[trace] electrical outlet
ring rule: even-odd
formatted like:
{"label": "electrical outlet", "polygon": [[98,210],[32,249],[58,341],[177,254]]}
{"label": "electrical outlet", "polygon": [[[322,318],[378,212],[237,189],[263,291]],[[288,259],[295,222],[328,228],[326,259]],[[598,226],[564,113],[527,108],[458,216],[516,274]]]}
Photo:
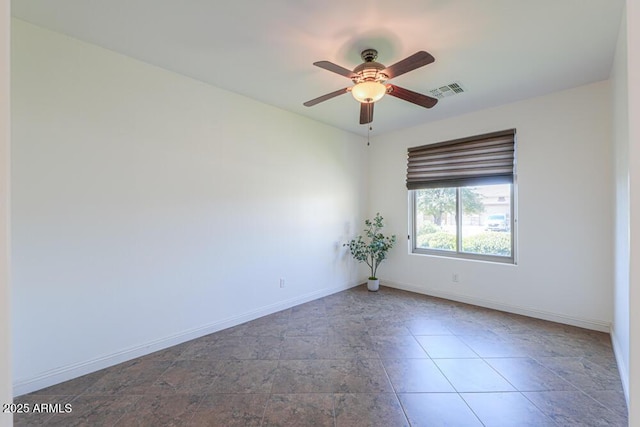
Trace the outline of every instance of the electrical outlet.
{"label": "electrical outlet", "polygon": [[452,276],[452,282],[457,283],[459,282],[459,274],[457,273],[453,273]]}
{"label": "electrical outlet", "polygon": [[280,283],[279,281],[280,288],[284,288],[285,286],[285,280],[284,278],[280,278]]}

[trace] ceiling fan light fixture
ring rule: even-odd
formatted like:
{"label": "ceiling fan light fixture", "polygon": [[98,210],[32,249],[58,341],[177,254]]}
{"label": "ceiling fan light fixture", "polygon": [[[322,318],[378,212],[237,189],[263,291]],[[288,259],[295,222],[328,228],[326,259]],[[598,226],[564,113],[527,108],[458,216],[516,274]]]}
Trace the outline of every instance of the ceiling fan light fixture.
{"label": "ceiling fan light fixture", "polygon": [[379,82],[375,81],[367,81],[356,84],[352,87],[351,92],[353,96],[358,102],[365,103],[372,103],[377,101],[381,99],[387,91],[387,87],[383,84]]}

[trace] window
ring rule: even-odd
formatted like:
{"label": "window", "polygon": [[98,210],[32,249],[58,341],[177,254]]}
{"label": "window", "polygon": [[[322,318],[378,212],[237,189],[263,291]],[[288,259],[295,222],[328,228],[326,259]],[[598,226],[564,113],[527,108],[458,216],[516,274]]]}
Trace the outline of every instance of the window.
{"label": "window", "polygon": [[511,263],[515,263],[515,203],[514,198],[515,130],[495,133],[409,149],[407,181],[412,216],[410,240],[413,253],[428,254]]}

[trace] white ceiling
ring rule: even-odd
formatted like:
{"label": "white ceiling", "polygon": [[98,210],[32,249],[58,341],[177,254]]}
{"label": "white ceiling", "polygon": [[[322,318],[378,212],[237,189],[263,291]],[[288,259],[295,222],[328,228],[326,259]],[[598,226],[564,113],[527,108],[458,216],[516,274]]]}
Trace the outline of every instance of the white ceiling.
{"label": "white ceiling", "polygon": [[359,125],[359,106],[349,93],[312,107],[304,107],[302,102],[350,85],[349,79],[311,65],[314,61],[327,60],[351,69],[361,62],[360,51],[372,47],[379,51],[378,62],[390,65],[420,50],[425,50],[436,58],[436,62],[393,79],[392,83],[421,93],[455,81],[461,82],[468,92],[441,100],[433,109],[425,109],[389,96],[376,103],[372,135],[602,80],[608,78],[613,59],[624,0],[275,0],[239,0],[229,1],[197,0],[14,0],[11,6],[16,17],[138,59],[354,133],[366,134],[367,125]]}

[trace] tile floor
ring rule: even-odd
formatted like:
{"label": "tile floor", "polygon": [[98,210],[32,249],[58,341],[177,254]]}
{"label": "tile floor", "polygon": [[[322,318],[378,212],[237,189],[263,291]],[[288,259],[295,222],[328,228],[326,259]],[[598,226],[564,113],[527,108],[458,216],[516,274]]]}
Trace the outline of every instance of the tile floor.
{"label": "tile floor", "polygon": [[37,414],[15,415],[15,425],[78,426],[381,426],[627,426],[627,412],[609,335],[383,287],[376,293],[367,292],[365,287],[357,287],[91,374],[17,398],[15,402],[72,404],[71,413],[47,415]]}

